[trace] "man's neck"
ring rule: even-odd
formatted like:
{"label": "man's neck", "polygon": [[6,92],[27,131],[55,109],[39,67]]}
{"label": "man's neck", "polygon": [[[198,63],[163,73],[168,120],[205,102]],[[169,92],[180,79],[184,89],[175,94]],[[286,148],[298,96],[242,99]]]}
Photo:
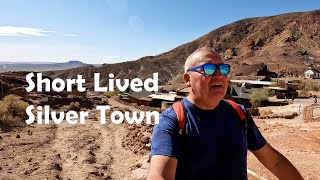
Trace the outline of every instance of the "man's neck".
{"label": "man's neck", "polygon": [[189,96],[186,97],[190,102],[199,108],[205,110],[212,110],[214,109],[219,105],[220,101],[221,100],[215,100],[204,102],[203,100],[195,98],[189,95]]}

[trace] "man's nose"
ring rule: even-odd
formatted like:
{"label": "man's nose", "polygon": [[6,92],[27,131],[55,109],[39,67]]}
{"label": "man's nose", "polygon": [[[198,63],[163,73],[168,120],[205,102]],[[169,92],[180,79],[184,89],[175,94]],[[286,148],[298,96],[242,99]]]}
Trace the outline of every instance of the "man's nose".
{"label": "man's nose", "polygon": [[219,68],[217,68],[216,71],[212,76],[216,78],[220,78],[223,77],[223,76]]}

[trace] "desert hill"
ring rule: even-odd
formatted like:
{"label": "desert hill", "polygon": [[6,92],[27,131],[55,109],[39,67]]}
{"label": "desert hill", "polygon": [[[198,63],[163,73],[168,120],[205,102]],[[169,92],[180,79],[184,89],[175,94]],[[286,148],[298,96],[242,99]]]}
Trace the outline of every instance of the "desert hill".
{"label": "desert hill", "polygon": [[250,18],[237,21],[212,31],[205,35],[193,41],[175,48],[170,51],[154,56],[147,56],[134,61],[112,64],[105,64],[100,67],[82,67],[64,71],[48,72],[48,74],[54,77],[67,78],[76,77],[77,74],[82,74],[89,82],[92,81],[94,71],[107,75],[101,80],[105,82],[108,78],[107,74],[114,73],[117,78],[131,78],[138,77],[144,79],[151,76],[153,72],[159,72],[159,83],[164,84],[173,80],[173,84],[182,80],[178,78],[183,72],[183,65],[188,55],[199,47],[208,46],[215,48],[226,60],[226,62],[232,64],[232,76],[237,75],[256,75],[257,71],[262,67],[263,63],[267,65],[269,70],[275,72],[281,72],[285,74],[301,75],[310,64],[316,65],[320,64],[320,9],[315,11],[290,13],[275,16]]}
{"label": "desert hill", "polygon": [[74,60],[70,61],[61,63],[39,63],[35,62],[31,63],[19,62],[9,62],[11,61],[5,62],[0,62],[0,74],[1,72],[18,71],[39,71],[58,70],[63,70],[67,69],[80,67],[89,66],[89,64],[86,64],[82,62]]}

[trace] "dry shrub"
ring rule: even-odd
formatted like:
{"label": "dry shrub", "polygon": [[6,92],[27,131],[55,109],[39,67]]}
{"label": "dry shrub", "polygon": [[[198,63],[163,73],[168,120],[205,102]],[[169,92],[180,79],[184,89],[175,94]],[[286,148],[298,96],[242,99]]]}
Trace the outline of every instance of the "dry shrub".
{"label": "dry shrub", "polygon": [[298,87],[299,90],[306,91],[318,91],[320,90],[319,85],[315,82],[311,80],[308,80],[301,82]]}
{"label": "dry shrub", "polygon": [[259,111],[261,116],[265,116],[273,114],[273,111],[270,109],[262,109],[260,110]]}
{"label": "dry shrub", "polygon": [[131,112],[131,110],[127,107],[119,107],[119,111],[123,112],[123,113],[127,112]]}
{"label": "dry shrub", "polygon": [[13,95],[9,95],[5,97],[4,97],[2,101],[0,101],[0,123],[3,124],[13,125],[17,125],[27,119],[26,109],[29,105],[29,104],[25,102],[20,100],[17,96]]}
{"label": "dry shrub", "polygon": [[117,95],[117,94],[122,93],[118,90],[114,90],[116,91],[109,91],[104,93],[104,95],[108,97],[109,98],[110,98]]}
{"label": "dry shrub", "polygon": [[251,100],[250,100],[252,104],[257,104],[255,105],[260,106],[262,102],[267,101],[268,101],[269,93],[267,90],[263,89],[264,90],[257,90],[252,92],[251,96]]}
{"label": "dry shrub", "polygon": [[310,95],[309,91],[302,89],[304,90],[298,91],[298,97],[301,98],[308,98]]}

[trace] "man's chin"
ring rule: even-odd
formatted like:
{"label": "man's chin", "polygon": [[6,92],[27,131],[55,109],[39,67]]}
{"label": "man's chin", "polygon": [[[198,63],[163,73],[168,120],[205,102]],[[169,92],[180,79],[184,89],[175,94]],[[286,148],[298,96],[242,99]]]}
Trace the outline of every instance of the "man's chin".
{"label": "man's chin", "polygon": [[224,89],[215,89],[211,91],[210,92],[209,96],[210,98],[221,99],[225,96],[226,92]]}
{"label": "man's chin", "polygon": [[208,95],[210,96],[207,98],[211,99],[215,99],[213,100],[221,99],[219,100],[223,99],[224,95],[223,93],[214,93],[216,94]]}

